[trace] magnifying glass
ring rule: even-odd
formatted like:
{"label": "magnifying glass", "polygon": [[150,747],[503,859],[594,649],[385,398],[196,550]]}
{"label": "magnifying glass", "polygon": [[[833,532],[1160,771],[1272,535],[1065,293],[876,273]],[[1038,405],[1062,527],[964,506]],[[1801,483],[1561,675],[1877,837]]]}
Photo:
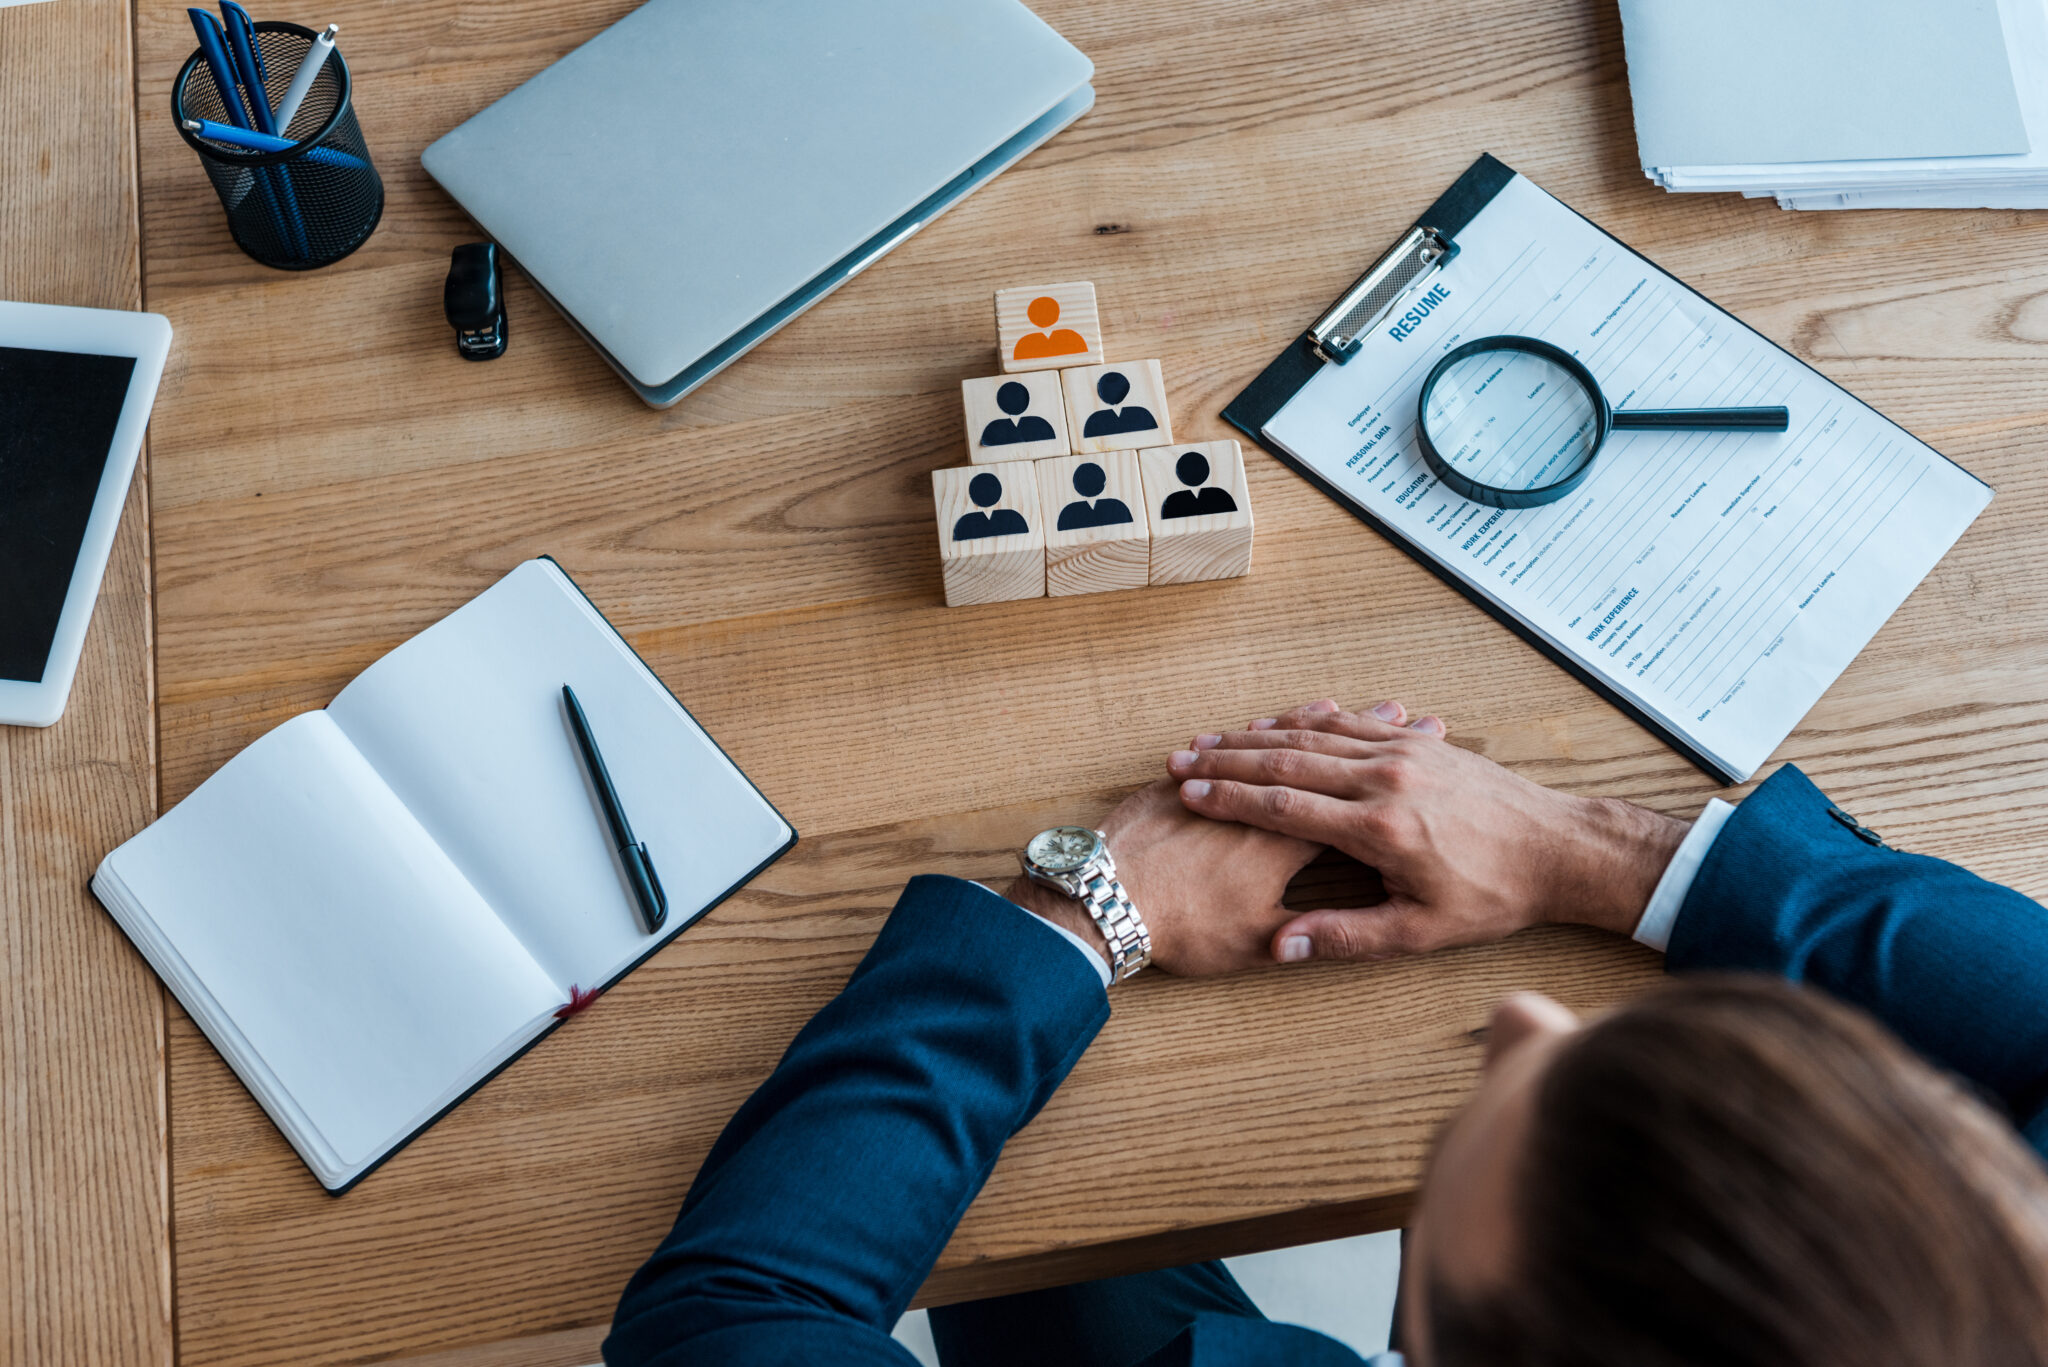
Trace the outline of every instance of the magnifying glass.
{"label": "magnifying glass", "polygon": [[1478,339],[1456,346],[1435,365],[1423,383],[1418,408],[1417,437],[1423,459],[1441,482],[1460,496],[1495,507],[1518,509],[1544,505],[1566,496],[1586,479],[1611,430],[1727,430],[1783,432],[1790,426],[1786,407],[1613,411],[1591,372],[1570,353],[1535,338],[1503,335]]}

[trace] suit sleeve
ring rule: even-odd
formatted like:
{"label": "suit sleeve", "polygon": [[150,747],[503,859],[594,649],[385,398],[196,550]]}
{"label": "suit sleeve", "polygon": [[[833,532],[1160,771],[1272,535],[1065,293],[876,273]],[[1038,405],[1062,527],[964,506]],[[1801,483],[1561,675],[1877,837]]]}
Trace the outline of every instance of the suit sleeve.
{"label": "suit sleeve", "polygon": [[1108,1018],[1106,994],[1091,967],[1047,924],[976,884],[922,876],[909,884],[876,942],[841,993],[799,1033],[772,1075],[735,1114],[699,1171],[672,1230],[624,1291],[603,1353],[612,1367],[696,1364],[913,1364],[888,1333],[926,1276],[1011,1135],[1041,1108]]}
{"label": "suit sleeve", "polygon": [[1869,844],[1800,771],[1788,764],[1738,806],[1711,846],[1673,926],[1666,965],[1673,971],[1761,971],[1813,984],[1872,1013],[1924,1055],[1975,1083],[2002,1103],[2036,1150],[2048,1157],[2048,911],[2030,898],[1943,861]]}

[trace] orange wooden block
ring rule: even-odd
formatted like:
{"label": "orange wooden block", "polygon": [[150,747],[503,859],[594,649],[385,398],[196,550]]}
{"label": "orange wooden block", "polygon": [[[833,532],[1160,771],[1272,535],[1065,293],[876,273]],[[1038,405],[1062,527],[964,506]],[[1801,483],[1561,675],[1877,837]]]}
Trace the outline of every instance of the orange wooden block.
{"label": "orange wooden block", "polygon": [[1105,359],[1093,284],[1086,281],[1062,284],[1001,290],[995,296],[999,352],[1005,373],[1055,369],[1099,363]]}

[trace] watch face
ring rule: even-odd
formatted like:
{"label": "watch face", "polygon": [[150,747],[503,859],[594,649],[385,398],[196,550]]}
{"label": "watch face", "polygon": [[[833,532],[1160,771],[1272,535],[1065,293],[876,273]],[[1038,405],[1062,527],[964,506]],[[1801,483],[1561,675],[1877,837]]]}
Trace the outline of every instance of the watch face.
{"label": "watch face", "polygon": [[1027,847],[1027,857],[1040,868],[1053,873],[1071,872],[1087,863],[1097,852],[1100,842],[1095,831],[1079,827],[1058,827],[1041,833],[1033,838]]}

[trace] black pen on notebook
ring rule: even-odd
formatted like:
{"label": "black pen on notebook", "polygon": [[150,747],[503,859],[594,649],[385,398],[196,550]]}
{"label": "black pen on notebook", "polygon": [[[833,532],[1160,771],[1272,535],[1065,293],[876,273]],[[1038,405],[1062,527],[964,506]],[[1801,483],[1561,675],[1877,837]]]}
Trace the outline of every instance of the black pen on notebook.
{"label": "black pen on notebook", "polygon": [[667,900],[646,845],[636,840],[582,708],[572,688],[565,683],[562,693],[581,756],[599,797],[609,830],[650,934],[659,931],[666,920]]}

